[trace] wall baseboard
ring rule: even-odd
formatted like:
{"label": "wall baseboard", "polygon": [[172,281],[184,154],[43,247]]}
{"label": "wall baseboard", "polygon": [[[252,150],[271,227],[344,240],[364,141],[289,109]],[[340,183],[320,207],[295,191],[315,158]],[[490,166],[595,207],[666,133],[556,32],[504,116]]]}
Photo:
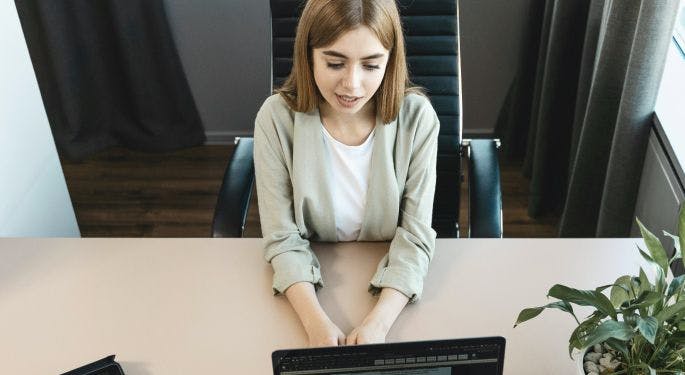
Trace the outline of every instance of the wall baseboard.
{"label": "wall baseboard", "polygon": [[250,132],[242,131],[232,131],[205,131],[206,138],[205,145],[230,145],[234,144],[235,138],[238,137],[252,137],[252,134]]}
{"label": "wall baseboard", "polygon": [[465,138],[489,138],[493,136],[494,130],[495,129],[489,128],[472,128],[468,129],[463,129],[462,132],[462,137]]}

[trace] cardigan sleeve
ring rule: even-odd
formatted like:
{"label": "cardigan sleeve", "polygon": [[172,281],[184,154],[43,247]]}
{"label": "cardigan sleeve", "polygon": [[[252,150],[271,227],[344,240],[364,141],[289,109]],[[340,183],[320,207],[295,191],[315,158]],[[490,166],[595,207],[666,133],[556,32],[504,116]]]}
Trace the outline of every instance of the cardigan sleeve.
{"label": "cardigan sleeve", "polygon": [[416,131],[403,194],[401,199],[399,222],[387,255],[382,259],[370,283],[369,290],[372,294],[378,294],[385,286],[395,289],[408,296],[410,304],[421,298],[423,287],[423,280],[427,273],[429,264],[434,252],[436,233],[431,226],[436,176],[437,143],[439,130],[439,119],[427,99],[416,117]]}
{"label": "cardigan sleeve", "polygon": [[294,219],[293,191],[284,149],[289,147],[286,134],[277,131],[277,123],[292,120],[287,110],[276,101],[277,97],[272,97],[266,101],[258,113],[255,121],[254,144],[254,156],[256,183],[260,220],[264,245],[264,254],[266,261],[272,265],[274,271],[273,282],[274,294],[284,293],[286,289],[295,283],[303,281],[313,283],[317,289],[323,286],[319,262],[311,249],[309,241],[302,237]]}

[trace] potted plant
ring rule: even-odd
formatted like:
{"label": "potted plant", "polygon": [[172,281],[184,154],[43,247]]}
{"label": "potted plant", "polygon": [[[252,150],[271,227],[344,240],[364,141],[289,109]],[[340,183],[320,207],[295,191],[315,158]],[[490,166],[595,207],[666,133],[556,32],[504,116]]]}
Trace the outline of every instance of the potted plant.
{"label": "potted plant", "polygon": [[[549,290],[548,296],[558,300],[546,305],[522,310],[519,315],[514,327],[537,316],[545,309],[558,309],[570,314],[579,325],[571,334],[569,344],[569,356],[576,348],[581,356],[577,359],[582,374],[618,374],[633,375],[676,374],[685,375],[685,275],[674,277],[669,273],[671,264],[676,261],[684,262],[680,251],[685,248],[685,207],[680,211],[678,236],[663,232],[674,241],[676,251],[670,259],[658,238],[637,221],[648,251],[638,248],[639,252],[654,269],[654,277],[651,281],[641,266],[638,276],[623,275],[612,284],[599,287],[593,290],[580,290],[557,284]],[[581,322],[572,309],[574,305],[594,307],[594,311]]]}

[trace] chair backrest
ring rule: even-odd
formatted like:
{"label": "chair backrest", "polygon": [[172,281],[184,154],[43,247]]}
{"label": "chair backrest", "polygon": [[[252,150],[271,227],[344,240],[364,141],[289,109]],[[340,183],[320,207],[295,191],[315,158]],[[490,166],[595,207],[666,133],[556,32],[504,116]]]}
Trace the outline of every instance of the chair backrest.
{"label": "chair backrest", "polygon": [[[459,42],[458,0],[397,0],[404,29],[408,65],[412,82],[425,88],[438,115],[441,123],[439,141],[436,190],[433,213],[433,227],[438,233],[438,237],[458,237],[459,202],[461,175],[460,169],[461,131],[461,117],[462,111]],[[272,32],[272,77],[274,87],[279,87],[291,71],[293,48],[297,24],[305,0],[271,0]]]}

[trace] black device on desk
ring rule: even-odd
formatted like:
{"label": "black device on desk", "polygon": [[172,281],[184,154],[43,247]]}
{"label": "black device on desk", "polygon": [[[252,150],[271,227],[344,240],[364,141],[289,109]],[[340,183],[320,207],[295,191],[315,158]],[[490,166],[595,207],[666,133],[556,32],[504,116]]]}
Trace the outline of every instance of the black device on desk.
{"label": "black device on desk", "polygon": [[279,350],[272,353],[273,375],[315,375],[324,374],[349,375],[353,374],[360,375],[370,374],[379,375],[411,375],[415,374],[442,375],[458,374],[463,375],[503,375],[505,340],[502,336],[476,338],[365,345],[286,350]]}
{"label": "black device on desk", "polygon": [[125,375],[120,365],[115,361],[114,362],[115,355],[111,355],[95,362],[91,363],[70,371],[61,375]]}

